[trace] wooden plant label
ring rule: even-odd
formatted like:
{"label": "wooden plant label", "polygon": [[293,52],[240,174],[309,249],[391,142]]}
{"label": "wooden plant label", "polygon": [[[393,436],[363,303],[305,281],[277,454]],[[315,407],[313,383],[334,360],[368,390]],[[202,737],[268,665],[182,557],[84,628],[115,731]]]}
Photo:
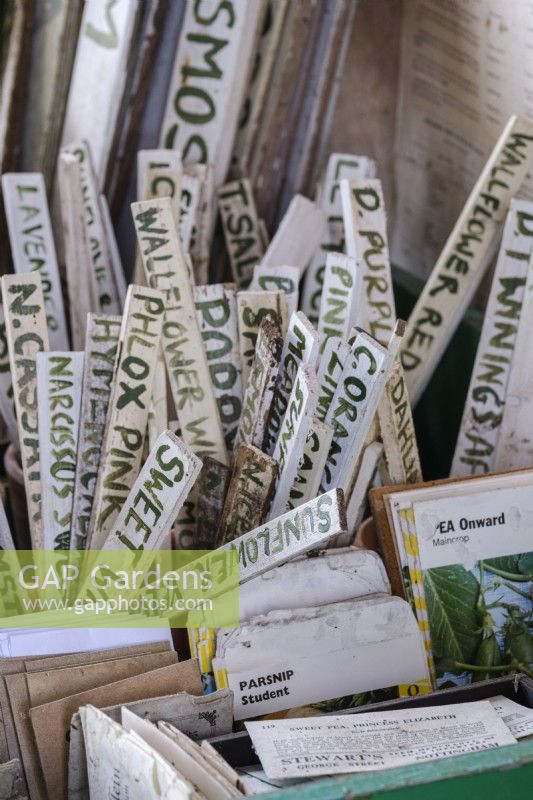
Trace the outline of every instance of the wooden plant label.
{"label": "wooden plant label", "polygon": [[197,162],[215,164],[215,186],[220,186],[225,179],[230,160],[232,147],[251,64],[256,30],[261,17],[261,3],[250,3],[245,0],[237,0],[216,6],[211,2],[187,3],[174,64],[160,135],[160,146],[177,150],[181,153],[184,163]]}
{"label": "wooden plant label", "polygon": [[368,158],[350,154],[332,153],[329,158],[323,183],[320,193],[318,203],[326,215],[326,225],[320,243],[306,272],[300,308],[314,325],[318,324],[326,257],[329,252],[345,252],[345,238],[339,182],[344,178],[351,180],[357,178],[370,177],[375,174],[375,163]]}
{"label": "wooden plant label", "polygon": [[377,441],[373,441],[364,448],[356,472],[352,478],[352,485],[346,494],[350,498],[346,504],[347,526],[348,532],[346,536],[332,542],[332,547],[341,547],[350,545],[362,521],[368,502],[368,493],[379,463],[383,453],[383,445]]}
{"label": "wooden plant label", "polygon": [[76,157],[63,152],[59,157],[57,171],[61,210],[61,216],[64,233],[64,252],[68,293],[71,336],[74,350],[82,350],[85,340],[87,315],[91,312],[98,313],[100,306],[99,291],[95,273],[93,268],[89,241],[85,224],[85,204],[82,189],[80,165]]}
{"label": "wooden plant label", "polygon": [[261,266],[268,266],[275,267],[285,265],[292,265],[298,267],[302,276],[319,244],[325,225],[325,214],[317,205],[302,195],[296,194],[293,198],[274,236],[267,249],[261,262]]}
{"label": "wooden plant label", "polygon": [[89,243],[90,256],[98,291],[99,309],[102,313],[117,314],[121,312],[121,306],[114,278],[110,250],[99,203],[99,192],[90,149],[86,141],[80,141],[64,147],[62,151],[75,157],[79,164],[79,173],[84,206],[84,222],[86,230],[86,236]]}
{"label": "wooden plant label", "polygon": [[69,342],[58,267],[43,176],[38,173],[7,173],[2,176],[2,188],[14,269],[16,273],[38,272],[41,276],[44,296],[50,346],[55,350],[69,350]]}
{"label": "wooden plant label", "polygon": [[268,419],[272,405],[274,391],[278,374],[282,343],[279,327],[268,319],[263,319],[260,325],[254,359],[245,391],[243,402],[243,408],[236,440],[236,445],[244,443],[263,449],[267,433],[267,427]]}
{"label": "wooden plant label", "polygon": [[184,252],[187,253],[191,251],[191,243],[194,226],[197,218],[201,196],[201,183],[198,178],[184,173],[181,178],[180,222],[180,236]]}
{"label": "wooden plant label", "polygon": [[76,455],[80,417],[80,407],[84,352],[39,352],[36,357],[37,373],[38,417],[40,464],[42,483],[46,487],[41,500],[43,548],[47,550],[69,550],[70,546],[73,499],[75,483]]}
{"label": "wooden plant label", "polygon": [[211,381],[223,430],[225,442],[228,452],[232,452],[242,410],[242,402],[243,394],[238,334],[236,290],[234,284],[212,284],[193,288],[193,292],[197,319],[207,357]]}
{"label": "wooden plant label", "polygon": [[297,556],[321,547],[334,537],[346,532],[346,520],[343,493],[337,488],[279,517],[259,526],[220,548],[224,550],[233,549],[239,553],[240,578],[241,584]]}
{"label": "wooden plant label", "polygon": [[291,489],[297,475],[300,462],[302,458],[317,402],[318,388],[315,371],[311,366],[301,365],[298,369],[272,458],[277,461],[279,468],[275,491],[269,514],[269,520],[287,511]]}
{"label": "wooden plant label", "polygon": [[106,539],[129,493],[138,474],[142,455],[155,370],[165,308],[165,294],[155,289],[130,285],[128,292],[120,336],[120,350],[109,405],[107,424],[103,443],[90,525],[90,549],[99,549]]}
{"label": "wooden plant label", "polygon": [[115,372],[122,318],[118,316],[88,314],[83,377],[81,383],[81,406],[72,515],[71,537],[70,541],[71,549],[86,549],[99,466]]}
{"label": "wooden plant label", "polygon": [[9,438],[14,445],[17,451],[20,449],[18,438],[18,428],[15,414],[11,367],[8,344],[4,311],[2,305],[0,305],[0,413],[6,429]]}
{"label": "wooden plant label", "polygon": [[189,251],[193,266],[194,281],[198,284],[203,285],[208,283],[208,271],[212,240],[215,223],[215,197],[214,170],[211,164],[190,163],[184,166],[185,174],[195,178],[199,181],[199,195],[193,227],[191,233],[191,238]]}
{"label": "wooden plant label", "polygon": [[321,343],[321,351],[329,338],[334,337],[346,339],[350,330],[354,326],[357,309],[357,303],[360,298],[361,272],[357,267],[355,258],[336,253],[328,253],[326,260],[318,324],[318,331]]}
{"label": "wooden plant label", "polygon": [[230,468],[211,458],[205,458],[202,467],[198,481],[197,520],[197,529],[194,544],[195,549],[210,550],[217,546],[218,534],[226,497],[230,483],[232,472]]}
{"label": "wooden plant label", "polygon": [[492,257],[500,225],[508,209],[510,201],[520,187],[533,160],[533,122],[513,115],[509,121],[488,160],[461,213],[409,318],[402,351],[402,362],[406,375],[409,392],[413,405],[417,402],[471,300]]}
{"label": "wooden plant label", "polygon": [[169,534],[178,512],[196,480],[201,468],[201,462],[171,431],[165,431],[157,439],[101,549],[113,549],[154,550],[160,548]]}
{"label": "wooden plant label", "polygon": [[298,466],[298,470],[290,491],[288,506],[291,509],[306,503],[316,497],[319,493],[321,479],[325,467],[333,436],[333,428],[325,423],[314,417],[311,422],[302,457]]}
{"label": "wooden plant label", "polygon": [[314,367],[318,356],[319,344],[318,334],[302,312],[296,312],[291,315],[287,332],[284,340],[275,392],[269,418],[267,439],[265,447],[269,454],[273,453],[287,408],[296,375],[300,365],[309,365]]}
{"label": "wooden plant label", "polygon": [[396,360],[393,364],[386,382],[382,398],[378,406],[378,416],[381,439],[383,443],[383,467],[381,471],[385,485],[412,483],[417,483],[423,480],[415,430],[405,377],[400,361]]}
{"label": "wooden plant label", "polygon": [[357,304],[355,324],[367,331],[382,344],[386,346],[394,329],[396,317],[386,226],[386,217],[381,180],[368,179],[342,180],[340,184],[346,239],[346,252],[359,261],[361,273],[361,286]]}
{"label": "wooden plant label", "polygon": [[390,368],[391,356],[387,349],[382,346],[366,333],[358,330],[351,348],[351,354],[343,369],[342,374],[324,422],[333,426],[334,433],[329,455],[322,479],[321,490],[326,491],[335,486],[347,491],[370,427]]}
{"label": "wooden plant label", "polygon": [[[147,200],[162,196],[170,197],[172,210],[175,223],[179,230],[181,215],[181,199],[182,163],[180,154],[171,150],[159,149],[155,150],[142,150],[137,153],[137,200]],[[135,268],[135,282],[141,285],[145,284],[145,276],[143,262],[140,254],[137,249]]]}
{"label": "wooden plant label", "polygon": [[41,509],[41,482],[39,449],[36,353],[48,350],[48,333],[41,277],[37,272],[18,275],[4,275],[1,279],[3,306],[4,310],[20,446],[20,454],[23,472],[32,544],[33,549],[43,549]]}
{"label": "wooden plant label", "polygon": [[110,260],[116,292],[118,300],[120,313],[122,313],[124,307],[127,291],[127,283],[116,239],[108,203],[106,196],[101,194],[99,197],[99,203],[101,215],[110,256]]}
{"label": "wooden plant label", "polygon": [[277,291],[242,291],[237,294],[238,325],[239,333],[239,344],[243,386],[246,386],[255,354],[259,328],[263,320],[269,320],[279,327],[283,336],[287,327],[287,321],[286,300],[283,292]]}
{"label": "wooden plant label", "polygon": [[168,407],[167,384],[167,375],[164,357],[161,348],[159,348],[156,367],[153,381],[152,394],[148,416],[148,446],[151,451],[157,439],[164,431],[168,429]]}
{"label": "wooden plant label", "polygon": [[218,205],[233,278],[239,288],[247,288],[251,280],[254,267],[261,261],[264,253],[259,221],[249,179],[243,179],[226,184],[218,190]]}
{"label": "wooden plant label", "polygon": [[267,516],[278,470],[277,462],[254,446],[242,444],[236,448],[233,465],[233,470],[220,523],[218,543],[223,544],[229,542],[261,524]]}
{"label": "wooden plant label", "polygon": [[127,65],[136,28],[136,20],[142,5],[134,0],[107,0],[103,2],[89,2],[85,4],[68,97],[62,136],[62,146],[85,138],[90,143],[99,187],[103,184],[117,119],[128,74]]}
{"label": "wooden plant label", "polygon": [[138,240],[148,283],[164,293],[165,299],[165,314],[162,333],[162,344],[172,394],[185,443],[199,457],[210,456],[225,464],[228,458],[220,419],[211,381],[207,357],[197,320],[193,294],[169,197],[133,203],[132,209]]}
{"label": "wooden plant label", "polygon": [[288,317],[298,310],[299,285],[300,281],[300,272],[297,267],[286,266],[272,267],[264,267],[259,265],[255,267],[250,287],[251,290],[274,291],[284,291]]}
{"label": "wooden plant label", "polygon": [[330,338],[326,341],[323,352],[321,356],[317,375],[317,379],[319,387],[319,395],[317,403],[316,417],[320,420],[324,421],[328,413],[340,380],[344,367],[350,356],[351,352],[349,344],[341,339]]}
{"label": "wooden plant label", "polygon": [[525,363],[519,359],[513,359],[528,277],[531,270],[531,254],[533,250],[533,203],[512,199],[506,221],[501,244],[468,391],[451,469],[451,476],[456,477],[494,471],[496,467],[496,453],[502,429],[511,434],[509,442],[511,449],[507,464],[514,467],[512,451],[515,446],[514,433],[508,425],[518,409],[508,402],[508,387],[513,375],[521,381]]}

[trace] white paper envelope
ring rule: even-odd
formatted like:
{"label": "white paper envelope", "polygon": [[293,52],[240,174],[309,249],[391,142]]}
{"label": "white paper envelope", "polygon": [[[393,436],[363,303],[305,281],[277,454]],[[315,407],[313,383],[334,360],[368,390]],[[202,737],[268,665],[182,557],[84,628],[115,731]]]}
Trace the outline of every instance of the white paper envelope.
{"label": "white paper envelope", "polygon": [[350,694],[429,680],[423,639],[414,615],[408,603],[400,598],[386,595],[376,595],[368,598],[303,609],[276,611],[254,618],[234,631],[227,631],[219,639],[214,667],[227,669],[229,686],[235,693],[235,719],[245,719],[306,704],[333,699]]}

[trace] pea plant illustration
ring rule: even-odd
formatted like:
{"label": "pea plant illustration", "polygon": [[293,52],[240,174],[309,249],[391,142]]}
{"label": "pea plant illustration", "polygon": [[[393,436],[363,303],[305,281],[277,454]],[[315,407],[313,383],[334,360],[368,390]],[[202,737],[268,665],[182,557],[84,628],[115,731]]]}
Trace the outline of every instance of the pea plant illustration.
{"label": "pea plant illustration", "polygon": [[[471,672],[473,682],[511,672],[521,672],[533,678],[533,612],[531,590],[533,578],[533,552],[511,556],[499,557],[478,562],[479,578],[472,572],[459,565],[427,569],[424,574],[424,586],[430,621],[433,651],[438,663],[438,674]],[[504,624],[497,625],[494,620],[496,615],[501,619],[503,614]],[[489,603],[486,596],[490,593],[492,599]],[[516,602],[509,601],[515,595]]]}

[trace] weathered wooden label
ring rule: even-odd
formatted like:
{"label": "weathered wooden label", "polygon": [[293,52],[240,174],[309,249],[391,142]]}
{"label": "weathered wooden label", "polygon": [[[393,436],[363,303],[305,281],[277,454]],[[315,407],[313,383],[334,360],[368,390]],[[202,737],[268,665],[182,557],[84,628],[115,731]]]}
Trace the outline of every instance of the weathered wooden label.
{"label": "weathered wooden label", "polygon": [[340,380],[345,365],[350,356],[351,351],[348,343],[340,339],[331,338],[326,341],[323,352],[321,356],[317,375],[317,379],[319,387],[319,394],[317,405],[316,415],[319,420],[324,421],[328,413]]}
{"label": "weathered wooden label", "polygon": [[65,146],[62,151],[68,153],[76,158],[79,164],[79,173],[84,206],[84,221],[92,266],[98,290],[99,309],[102,313],[117,314],[122,310],[114,277],[110,251],[100,208],[98,187],[94,170],[90,148],[86,140]]}
{"label": "weathered wooden label", "polygon": [[219,529],[219,544],[231,541],[261,524],[266,517],[274,488],[274,484],[278,471],[277,462],[257,448],[246,444],[241,444],[235,451],[231,481],[228,490]]}
{"label": "weathered wooden label", "polygon": [[461,213],[410,316],[402,350],[402,361],[412,402],[416,403],[430,378],[442,354],[468,306],[490,260],[500,225],[508,209],[510,201],[520,187],[531,164],[533,156],[533,122],[513,115],[509,121],[486,164]]}
{"label": "weathered wooden label", "polygon": [[421,482],[423,480],[415,430],[405,376],[400,361],[396,360],[393,364],[386,382],[382,398],[378,406],[378,417],[381,437],[383,444],[383,467],[384,485]]}
{"label": "weathered wooden label", "polygon": [[127,284],[123,266],[114,230],[108,203],[105,195],[99,194],[99,203],[102,221],[110,255],[110,260],[119,307],[119,311],[122,312],[124,307],[127,291]]}
{"label": "weathered wooden label", "polygon": [[41,482],[39,449],[36,353],[48,350],[48,334],[41,277],[37,272],[18,275],[4,275],[1,279],[3,304],[19,436],[21,461],[23,470],[31,537],[33,549],[43,549],[41,510]]}
{"label": "weathered wooden label", "polygon": [[0,305],[0,413],[4,423],[9,438],[14,445],[17,451],[19,450],[18,429],[15,412],[11,368],[3,305]]}
{"label": "weathered wooden label", "polygon": [[247,443],[263,449],[267,434],[268,417],[271,409],[278,372],[282,343],[279,327],[268,319],[264,319],[260,324],[255,355],[244,395],[242,412],[235,444]]}
{"label": "weathered wooden label", "polygon": [[383,345],[387,345],[394,329],[396,317],[386,226],[386,216],[381,181],[374,179],[357,179],[352,181],[344,180],[340,182],[346,240],[347,253],[358,260],[361,272],[361,287],[356,308],[355,324],[367,331]]}
{"label": "weathered wooden label", "polygon": [[197,318],[207,357],[211,380],[228,452],[232,452],[242,410],[243,393],[238,333],[236,290],[234,284],[213,284],[195,287],[193,291]]}
{"label": "weathered wooden label", "polygon": [[264,254],[264,250],[258,218],[250,182],[247,178],[226,184],[218,190],[218,202],[224,235],[234,281],[241,288],[247,288],[251,280],[254,267],[260,262]]}
{"label": "weathered wooden label", "polygon": [[169,198],[160,198],[132,204],[132,209],[139,245],[143,260],[147,281],[165,294],[165,313],[162,332],[162,346],[165,357],[170,385],[184,440],[196,455],[212,457],[225,464],[228,459],[224,436],[212,385],[207,357],[197,319],[192,289]]}
{"label": "weathered wooden label", "polygon": [[284,216],[261,261],[261,266],[267,266],[276,267],[284,265],[289,265],[297,267],[302,275],[319,244],[325,225],[325,214],[317,205],[302,195],[296,194],[290,203]]}
{"label": "weathered wooden label", "polygon": [[201,0],[186,5],[185,14],[174,64],[160,135],[160,146],[180,150],[184,163],[195,162],[215,164],[215,185],[220,186],[225,179],[231,155],[231,151],[246,87],[256,35],[256,31],[261,15],[261,4],[238,0],[216,3],[211,0]]}
{"label": "weathered wooden label", "polygon": [[334,433],[330,451],[322,479],[321,490],[326,491],[336,486],[346,491],[359,457],[376,410],[380,395],[386,380],[391,357],[387,350],[368,335],[358,331],[352,344],[350,357],[344,367],[332,401],[324,421],[333,427]]}
{"label": "weathered wooden label", "polygon": [[178,512],[191,489],[201,469],[201,462],[171,431],[165,431],[157,439],[101,549],[158,549],[169,534]]}
{"label": "weathered wooden label", "polygon": [[64,253],[69,304],[68,305],[72,345],[77,350],[82,350],[85,340],[87,315],[91,312],[98,313],[100,306],[98,285],[92,263],[89,240],[85,223],[85,206],[81,182],[81,167],[76,157],[68,153],[61,153],[58,162],[57,171],[61,210],[61,215],[64,234]]}
{"label": "weathered wooden label", "polygon": [[[495,462],[498,441],[503,427],[509,433],[509,423],[518,410],[507,399],[508,385],[515,370],[519,380],[524,368],[523,360],[513,359],[528,277],[531,270],[531,256],[533,249],[533,202],[512,200],[505,226],[472,373],[450,474],[454,477],[493,471],[496,467]],[[512,455],[508,460],[508,466],[514,466]],[[512,435],[510,443],[512,448],[516,446]]]}
{"label": "weathered wooden label", "polygon": [[95,490],[113,383],[122,321],[121,317],[115,316],[88,314],[84,368],[81,386],[81,404],[79,433],[77,447],[77,455],[70,544],[72,549],[85,549],[88,535]]}
{"label": "weathered wooden label", "polygon": [[319,493],[321,479],[325,467],[333,436],[333,428],[325,423],[314,417],[311,422],[302,457],[299,464],[296,476],[291,487],[288,504],[289,509],[299,506],[315,498]]}
{"label": "weathered wooden label", "polygon": [[322,352],[329,338],[335,337],[346,339],[350,330],[354,326],[357,313],[357,304],[360,298],[361,273],[357,267],[355,258],[336,253],[329,253],[326,258],[326,263],[323,282],[318,324],[318,329]]}
{"label": "weathered wooden label", "polygon": [[375,165],[370,159],[350,154],[332,153],[329,158],[318,202],[326,216],[326,225],[320,243],[306,272],[301,302],[301,309],[313,324],[317,326],[321,302],[324,271],[327,254],[331,252],[345,252],[345,238],[339,182],[343,177],[350,180],[361,177],[370,177],[375,174]]}
{"label": "weathered wooden label", "polygon": [[315,365],[318,356],[319,346],[319,340],[317,332],[301,312],[296,312],[291,315],[286,336],[284,340],[275,392],[268,422],[268,432],[266,444],[266,450],[269,454],[273,453],[279,434],[283,418],[285,414],[295,378],[300,365]]}
{"label": "weathered wooden label", "polygon": [[107,537],[129,493],[138,474],[142,455],[158,349],[160,345],[161,335],[166,299],[163,293],[155,289],[130,285],[128,292],[120,336],[120,348],[115,377],[110,398],[105,437],[103,442],[90,526],[90,549],[99,549]]}
{"label": "weathered wooden label", "polygon": [[299,285],[300,281],[300,272],[297,267],[289,266],[267,267],[257,265],[254,270],[252,280],[250,284],[250,290],[275,291],[282,291],[285,296],[288,317],[298,310]]}
{"label": "weathered wooden label", "polygon": [[346,532],[346,522],[343,493],[339,489],[334,489],[291,511],[243,535],[220,548],[224,550],[233,549],[239,553],[240,578],[241,584],[294,557],[321,546],[333,537]]}
{"label": "weathered wooden label", "polygon": [[189,251],[193,267],[194,281],[201,286],[208,283],[209,262],[215,222],[215,198],[214,169],[211,164],[189,163],[184,166],[185,173],[199,181],[199,195],[195,213],[194,223],[191,232]]}
{"label": "weathered wooden label", "polygon": [[136,27],[136,21],[141,4],[132,0],[107,0],[103,2],[89,2],[85,4],[68,97],[62,136],[62,146],[85,138],[91,146],[98,183],[102,187],[128,72],[127,66]]}
{"label": "weathered wooden label", "polygon": [[50,345],[54,350],[69,350],[69,342],[58,266],[43,176],[38,173],[7,173],[2,176],[2,186],[5,212],[8,226],[14,270],[17,274],[35,271],[41,275]]}
{"label": "weathered wooden label", "polygon": [[237,293],[237,301],[239,344],[243,386],[246,387],[256,349],[259,328],[263,320],[269,320],[279,327],[283,336],[287,327],[286,299],[282,291],[242,291]]}
{"label": "weathered wooden label", "polygon": [[191,244],[194,227],[198,216],[201,196],[201,182],[197,177],[187,174],[183,174],[181,178],[180,219],[180,236],[184,252],[189,253],[191,249]]}
{"label": "weathered wooden label", "polygon": [[314,367],[306,365],[301,365],[298,369],[277,440],[273,455],[279,466],[277,481],[274,495],[269,513],[269,520],[287,511],[292,487],[297,475],[300,462],[302,458],[317,402],[318,388]]}
{"label": "weathered wooden label", "polygon": [[211,458],[205,458],[202,467],[198,480],[197,521],[197,527],[194,545],[196,549],[205,550],[210,550],[217,547],[219,527],[223,512],[225,501],[232,475],[232,469]]}
{"label": "weathered wooden label", "polygon": [[47,550],[70,550],[72,513],[76,466],[76,456],[80,416],[81,387],[83,371],[84,352],[39,352],[36,357],[38,401],[38,417],[41,482],[45,488],[41,500],[43,548]]}

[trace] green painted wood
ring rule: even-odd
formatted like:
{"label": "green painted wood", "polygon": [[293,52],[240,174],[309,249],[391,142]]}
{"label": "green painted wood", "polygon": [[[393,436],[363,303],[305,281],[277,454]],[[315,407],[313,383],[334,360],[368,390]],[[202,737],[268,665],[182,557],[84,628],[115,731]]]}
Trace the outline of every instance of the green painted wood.
{"label": "green painted wood", "polygon": [[530,800],[533,795],[533,740],[497,749],[379,772],[345,776],[338,778],[322,779],[276,791],[265,796],[272,800],[355,800],[360,797],[369,800],[427,800],[490,800],[496,797],[500,800]]}

